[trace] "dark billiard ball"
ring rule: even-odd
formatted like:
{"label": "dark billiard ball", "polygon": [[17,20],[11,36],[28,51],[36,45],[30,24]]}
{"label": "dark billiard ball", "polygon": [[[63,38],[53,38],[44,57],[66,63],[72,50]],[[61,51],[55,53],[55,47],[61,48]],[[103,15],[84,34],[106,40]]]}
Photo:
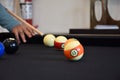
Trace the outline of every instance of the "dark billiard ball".
{"label": "dark billiard ball", "polygon": [[8,54],[12,54],[16,53],[17,49],[18,51],[19,46],[15,38],[8,38],[4,40],[3,43],[5,47],[5,52]]}
{"label": "dark billiard ball", "polygon": [[0,58],[3,56],[5,51],[4,52],[5,48],[2,42],[0,42]]}

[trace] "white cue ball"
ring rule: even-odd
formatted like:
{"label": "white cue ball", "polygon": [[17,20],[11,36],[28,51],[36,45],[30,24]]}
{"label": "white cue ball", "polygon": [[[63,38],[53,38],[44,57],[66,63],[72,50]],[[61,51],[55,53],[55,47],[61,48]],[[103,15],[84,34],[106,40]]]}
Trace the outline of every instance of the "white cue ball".
{"label": "white cue ball", "polygon": [[54,45],[55,36],[52,34],[48,34],[44,36],[46,37],[43,38],[43,41],[44,45],[51,47],[55,46]]}

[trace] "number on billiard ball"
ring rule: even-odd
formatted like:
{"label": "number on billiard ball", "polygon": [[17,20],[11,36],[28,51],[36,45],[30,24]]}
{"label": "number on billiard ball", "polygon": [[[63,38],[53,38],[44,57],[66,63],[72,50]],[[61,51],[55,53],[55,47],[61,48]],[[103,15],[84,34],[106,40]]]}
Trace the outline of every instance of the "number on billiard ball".
{"label": "number on billiard ball", "polygon": [[3,43],[5,47],[5,52],[8,54],[12,54],[16,53],[17,49],[18,51],[19,46],[15,38],[8,38],[4,40]]}

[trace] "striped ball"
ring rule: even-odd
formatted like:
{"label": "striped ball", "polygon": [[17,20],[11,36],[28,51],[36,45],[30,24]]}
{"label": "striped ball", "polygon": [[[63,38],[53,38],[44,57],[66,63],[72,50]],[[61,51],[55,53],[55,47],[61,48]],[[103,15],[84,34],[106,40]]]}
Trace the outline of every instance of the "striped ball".
{"label": "striped ball", "polygon": [[76,39],[68,39],[68,41],[66,41],[64,48],[64,53],[65,57],[69,60],[76,61],[80,60],[83,56],[84,54],[84,49],[81,43]]}
{"label": "striped ball", "polygon": [[58,49],[64,49],[64,44],[67,40],[68,39],[64,36],[60,36],[56,37],[56,38],[54,42],[54,47]]}

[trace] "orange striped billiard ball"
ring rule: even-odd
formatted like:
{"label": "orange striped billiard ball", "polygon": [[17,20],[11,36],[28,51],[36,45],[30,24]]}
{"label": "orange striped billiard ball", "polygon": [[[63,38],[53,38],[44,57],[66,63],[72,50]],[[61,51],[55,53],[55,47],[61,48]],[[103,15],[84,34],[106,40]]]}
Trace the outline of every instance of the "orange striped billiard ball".
{"label": "orange striped billiard ball", "polygon": [[67,40],[68,39],[64,36],[60,36],[56,37],[56,38],[54,42],[54,47],[58,49],[64,49],[64,44]]}
{"label": "orange striped billiard ball", "polygon": [[70,41],[78,40],[74,38],[70,38],[65,42],[64,46],[68,44],[66,43],[72,42]]}
{"label": "orange striped billiard ball", "polygon": [[76,39],[71,39],[69,40],[68,38],[68,42],[67,40],[64,47],[64,54],[67,59],[73,61],[77,61],[81,59],[83,57],[84,53],[84,49],[81,43]]}

